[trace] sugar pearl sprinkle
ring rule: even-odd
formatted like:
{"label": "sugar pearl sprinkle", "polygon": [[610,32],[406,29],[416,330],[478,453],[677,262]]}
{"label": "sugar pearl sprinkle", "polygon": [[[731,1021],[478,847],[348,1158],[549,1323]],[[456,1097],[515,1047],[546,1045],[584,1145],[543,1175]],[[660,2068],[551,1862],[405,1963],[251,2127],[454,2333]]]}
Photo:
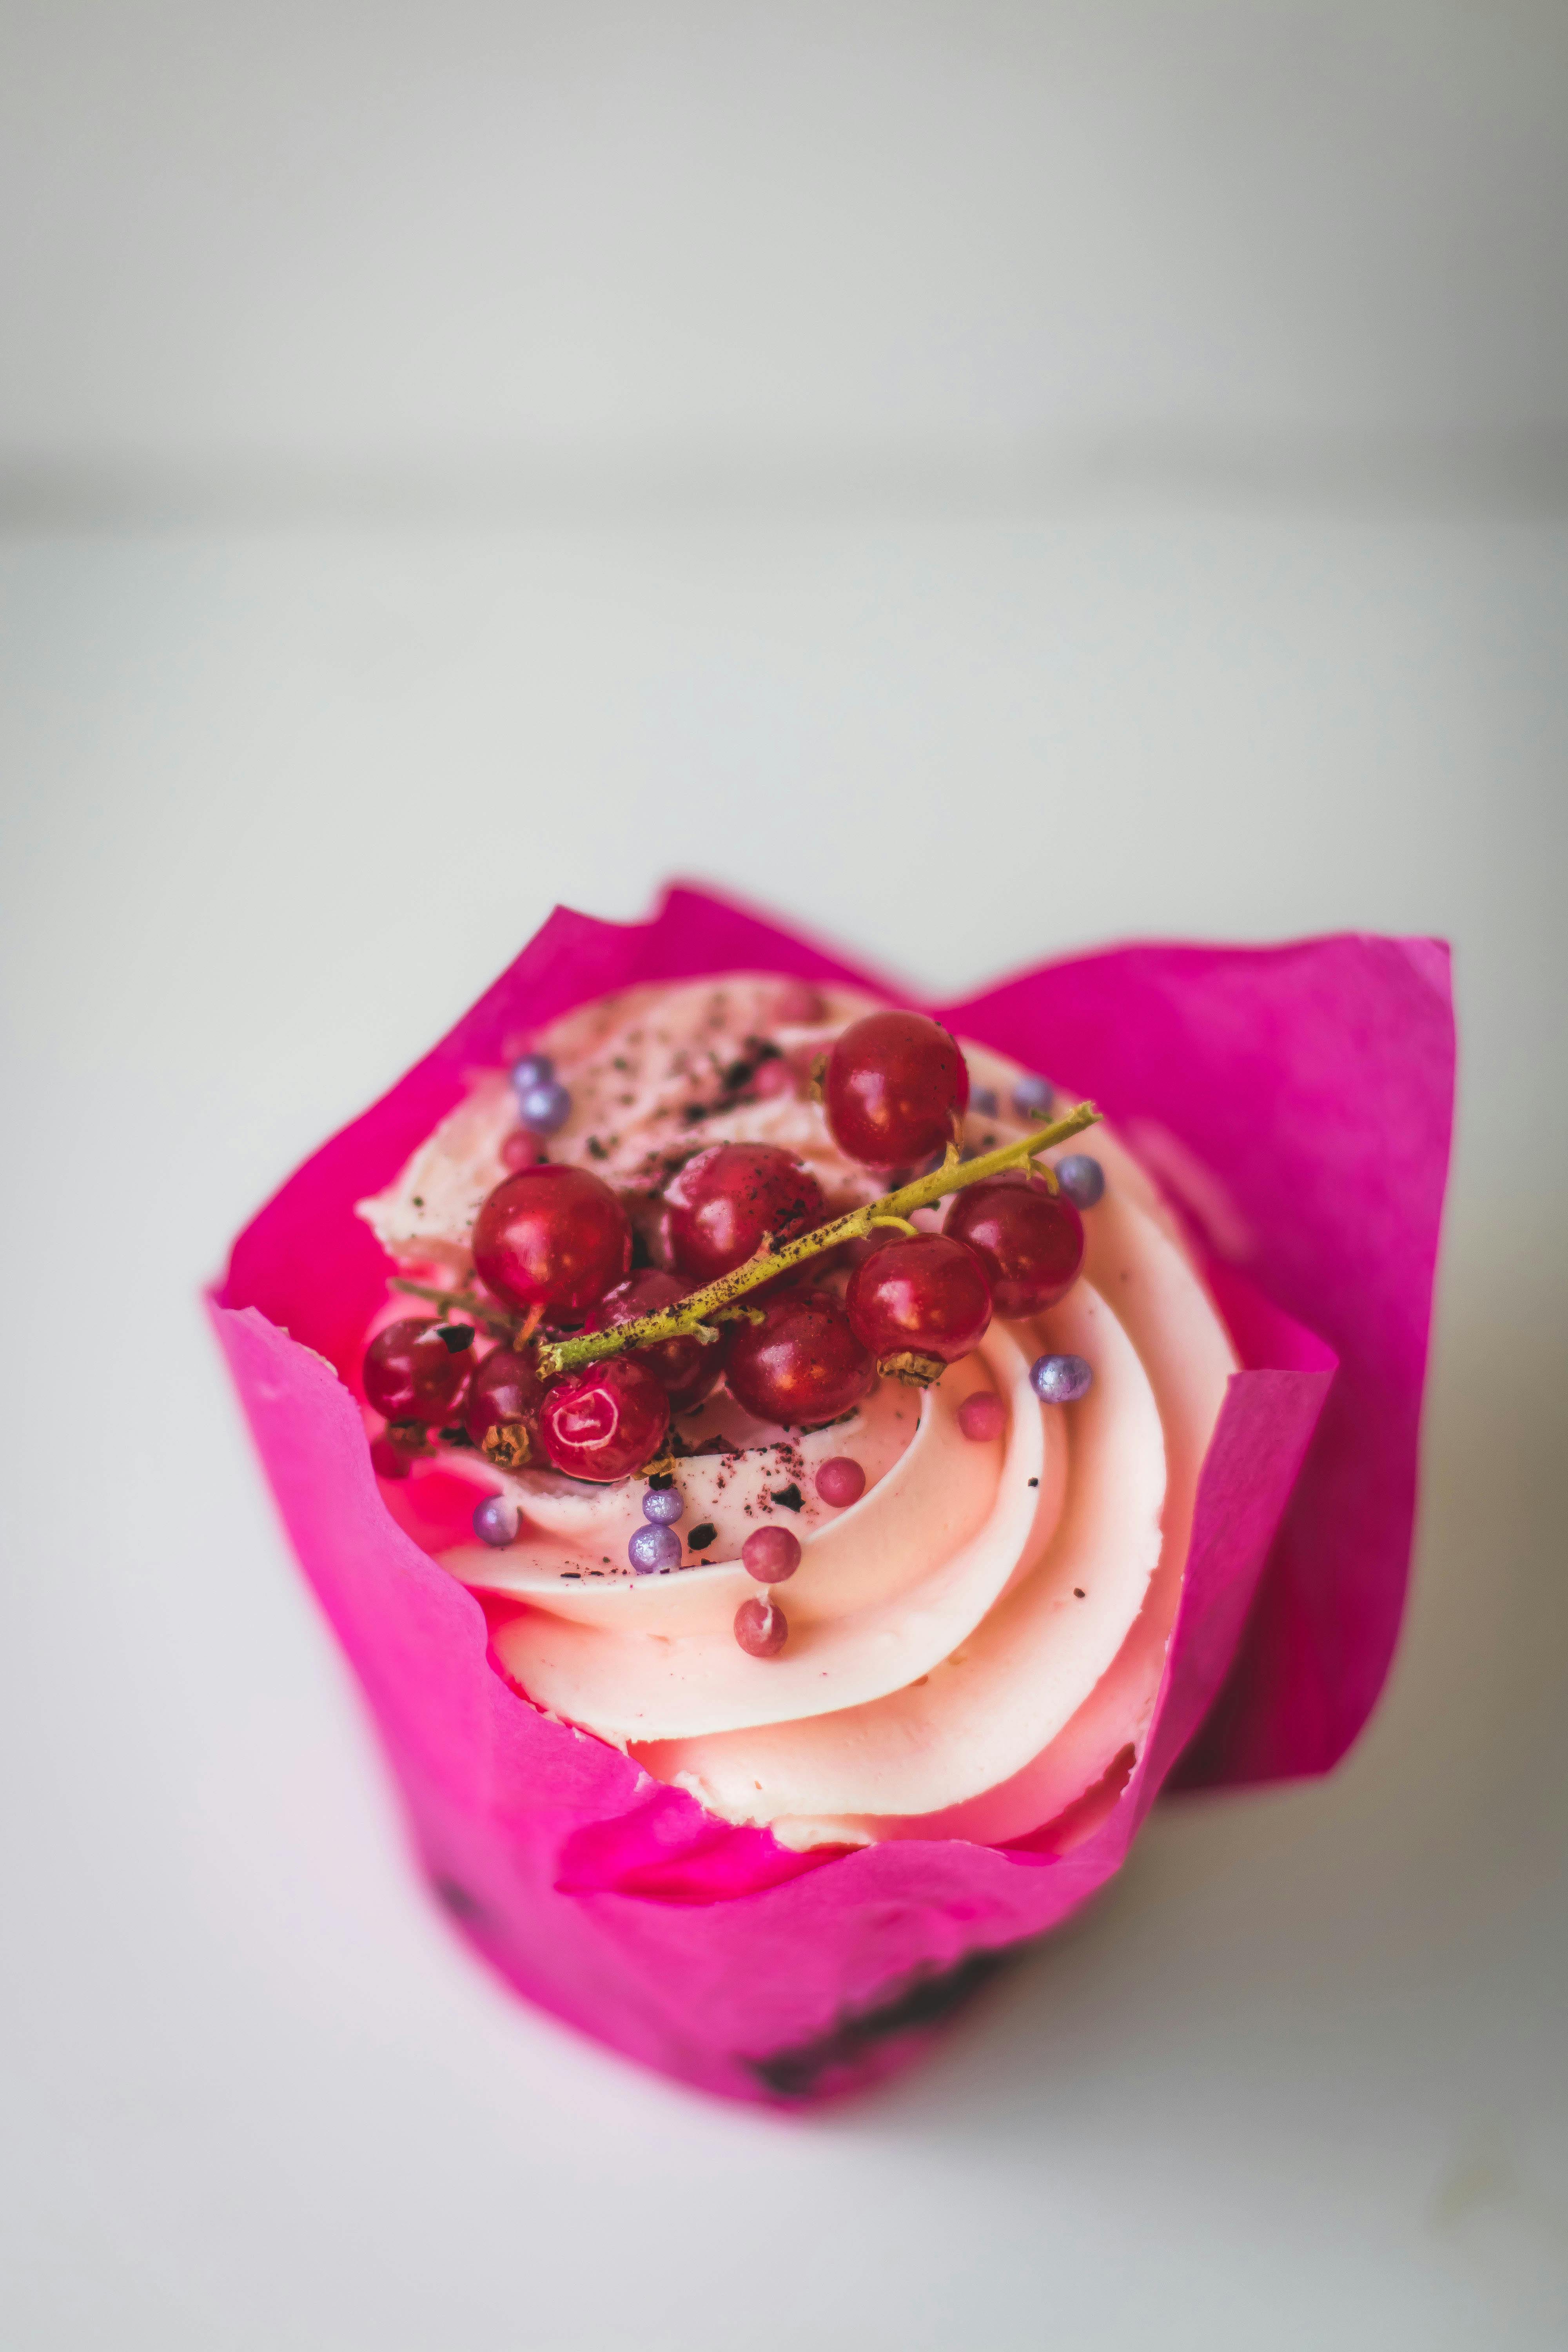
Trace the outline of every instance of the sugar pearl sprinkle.
{"label": "sugar pearl sprinkle", "polygon": [[683,1517],[685,1509],[684,1499],[677,1488],[669,1486],[661,1488],[650,1487],[643,1496],[642,1507],[645,1519],[657,1526],[672,1526]]}
{"label": "sugar pearl sprinkle", "polygon": [[858,1501],[866,1488],[866,1475],[863,1466],[850,1456],[837,1456],[823,1464],[816,1474],[815,1485],[817,1496],[831,1507],[845,1508]]}
{"label": "sugar pearl sprinkle", "polygon": [[1023,1122],[1031,1124],[1048,1118],[1055,1102],[1055,1090],[1049,1081],[1040,1076],[1029,1076],[1021,1079],[1014,1091],[1012,1101],[1016,1116]]}
{"label": "sugar pearl sprinkle", "polygon": [[631,1536],[627,1548],[629,1561],[637,1574],[647,1575],[679,1567],[681,1561],[682,1547],[680,1537],[672,1527],[659,1525],[644,1525]]}
{"label": "sugar pearl sprinkle", "polygon": [[798,1569],[803,1549],[795,1533],[782,1527],[770,1526],[756,1529],[747,1537],[742,1548],[742,1562],[748,1574],[756,1580],[771,1586],[787,1580]]}
{"label": "sugar pearl sprinkle", "polygon": [[1068,1403],[1080,1400],[1087,1392],[1093,1380],[1092,1367],[1083,1358],[1069,1354],[1058,1355],[1047,1354],[1037,1358],[1031,1367],[1029,1377],[1036,1394],[1046,1403]]}
{"label": "sugar pearl sprinkle", "polygon": [[1096,1206],[1104,1195],[1106,1181],[1102,1164],[1089,1154],[1070,1154],[1056,1162],[1055,1171],[1063,1192],[1078,1209],[1084,1211]]}
{"label": "sugar pearl sprinkle", "polygon": [[521,1095],[538,1086],[550,1082],[554,1076],[553,1062],[548,1055],[531,1052],[521,1057],[513,1066],[510,1074],[512,1087]]}
{"label": "sugar pearl sprinkle", "polygon": [[960,1431],[966,1439],[979,1443],[990,1442],[1003,1434],[1007,1420],[1006,1408],[1001,1397],[993,1391],[981,1391],[969,1395],[959,1407],[956,1417]]}
{"label": "sugar pearl sprinkle", "polygon": [[571,1097],[566,1088],[556,1079],[551,1078],[521,1091],[518,1097],[519,1114],[524,1126],[533,1135],[548,1135],[556,1132],[565,1122],[571,1112]]}
{"label": "sugar pearl sprinkle", "polygon": [[768,1596],[757,1596],[742,1602],[733,1622],[736,1643],[750,1655],[761,1659],[773,1656],[783,1648],[787,1638],[788,1625],[783,1611]]}
{"label": "sugar pearl sprinkle", "polygon": [[518,1506],[504,1496],[493,1495],[484,1498],[476,1506],[472,1517],[474,1533],[481,1542],[497,1549],[508,1547],[517,1539],[521,1522]]}

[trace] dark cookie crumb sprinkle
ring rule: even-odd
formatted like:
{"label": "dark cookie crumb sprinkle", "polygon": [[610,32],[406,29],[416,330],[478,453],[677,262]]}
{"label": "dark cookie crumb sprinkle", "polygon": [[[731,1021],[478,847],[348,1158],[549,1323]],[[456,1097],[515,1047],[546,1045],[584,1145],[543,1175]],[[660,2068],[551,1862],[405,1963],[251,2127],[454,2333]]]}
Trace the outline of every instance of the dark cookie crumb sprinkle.
{"label": "dark cookie crumb sprinkle", "polygon": [[793,1482],[782,1489],[771,1492],[770,1500],[798,1514],[804,1507],[804,1498],[798,1485]]}
{"label": "dark cookie crumb sprinkle", "polygon": [[689,1532],[689,1548],[694,1552],[703,1549],[712,1545],[717,1539],[717,1528],[711,1522],[703,1522]]}

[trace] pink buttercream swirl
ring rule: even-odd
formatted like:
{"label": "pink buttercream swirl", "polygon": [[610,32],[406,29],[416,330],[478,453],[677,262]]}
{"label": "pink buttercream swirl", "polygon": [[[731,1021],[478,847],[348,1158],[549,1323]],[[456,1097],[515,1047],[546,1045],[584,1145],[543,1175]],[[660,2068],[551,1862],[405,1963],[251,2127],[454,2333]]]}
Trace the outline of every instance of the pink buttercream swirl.
{"label": "pink buttercream swirl", "polygon": [[[901,1836],[1019,1837],[1060,1812],[1135,1758],[1149,1724],[1180,1593],[1198,1475],[1236,1359],[1175,1224],[1139,1163],[1101,1127],[1092,1145],[1108,1175],[1106,1198],[1088,1214],[1085,1275],[1058,1307],[1024,1323],[994,1319],[981,1347],[923,1394],[888,1380],[845,1422],[805,1435],[755,1423],[722,1391],[678,1424],[687,1445],[723,1440],[733,1451],[692,1452],[677,1471],[691,1563],[657,1576],[633,1575],[626,1544],[642,1520],[642,1480],[593,1489],[542,1470],[505,1476],[471,1454],[425,1465],[388,1501],[458,1580],[511,1601],[494,1635],[501,1664],[538,1706],[616,1743],[732,1822],[767,1823],[784,1843],[858,1843]],[[884,1181],[838,1153],[805,1080],[815,1056],[874,999],[745,973],[622,992],[579,1008],[532,1042],[552,1058],[573,1105],[550,1154],[592,1169],[625,1192],[657,1243],[657,1190],[692,1152],[716,1141],[758,1140],[789,1148],[814,1171],[833,1211],[873,1198]],[[474,1215],[502,1173],[516,1108],[506,1073],[489,1071],[365,1214],[400,1265],[464,1276]],[[733,1613],[755,1588],[739,1561],[746,1534],[778,1521],[798,1535],[804,1557],[787,1587],[788,1647],[763,1664],[736,1647]],[[439,1538],[439,1513],[421,1513],[421,1485],[434,1478],[510,1496],[525,1524],[510,1549]],[[1009,1107],[1023,1072],[996,1054],[965,1044],[974,1092],[967,1139],[978,1150],[1025,1131]],[[1083,1355],[1095,1369],[1089,1395],[1069,1408],[1039,1403],[1026,1374],[1044,1351]],[[847,1510],[821,1500],[815,1473],[837,1455],[860,1463],[867,1487]],[[984,1394],[1001,1408],[961,1417],[965,1401]]]}

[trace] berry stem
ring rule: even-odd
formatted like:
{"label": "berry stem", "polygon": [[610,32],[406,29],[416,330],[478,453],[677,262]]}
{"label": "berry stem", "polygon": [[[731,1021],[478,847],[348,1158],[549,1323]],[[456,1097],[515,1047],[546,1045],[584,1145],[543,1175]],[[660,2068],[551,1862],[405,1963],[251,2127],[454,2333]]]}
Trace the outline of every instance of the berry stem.
{"label": "berry stem", "polygon": [[[690,1332],[752,1289],[794,1265],[865,1234],[878,1223],[908,1220],[915,1210],[928,1206],[950,1193],[1016,1167],[1028,1168],[1034,1156],[1097,1124],[1101,1114],[1086,1101],[1063,1117],[1017,1140],[964,1163],[952,1158],[926,1175],[774,1249],[765,1247],[747,1261],[671,1307],[654,1315],[540,1347],[537,1360],[541,1373],[546,1380],[629,1348],[639,1348]],[[423,1293],[445,1298],[455,1295]]]}
{"label": "berry stem", "polygon": [[441,1289],[401,1276],[394,1276],[389,1286],[432,1303],[446,1313],[459,1309],[481,1324],[490,1335],[516,1345],[526,1337],[521,1318],[509,1317],[498,1309],[493,1301],[463,1289]]}

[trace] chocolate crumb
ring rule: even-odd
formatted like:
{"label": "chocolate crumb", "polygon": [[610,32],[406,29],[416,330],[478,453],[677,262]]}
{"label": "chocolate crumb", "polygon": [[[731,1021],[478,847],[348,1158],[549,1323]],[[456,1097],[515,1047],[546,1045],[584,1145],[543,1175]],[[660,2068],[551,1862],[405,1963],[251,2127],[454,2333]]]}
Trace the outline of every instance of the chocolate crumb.
{"label": "chocolate crumb", "polygon": [[605,1147],[595,1135],[590,1135],[586,1139],[586,1147],[590,1156],[595,1160],[602,1161],[607,1159],[609,1155]]}
{"label": "chocolate crumb", "polygon": [[672,1486],[674,1482],[673,1474],[668,1472],[657,1472],[649,1475],[647,1481],[647,1486],[651,1490],[661,1491],[667,1490]]}
{"label": "chocolate crumb", "polygon": [[782,1489],[771,1492],[770,1500],[798,1514],[804,1508],[804,1498],[798,1484],[792,1482]]}
{"label": "chocolate crumb", "polygon": [[689,1539],[689,1548],[695,1552],[712,1545],[717,1539],[717,1528],[711,1522],[704,1522],[691,1530]]}
{"label": "chocolate crumb", "polygon": [[1039,1482],[1038,1477],[1030,1477],[1027,1482],[1028,1486],[1032,1488],[1037,1488]]}
{"label": "chocolate crumb", "polygon": [[473,1326],[458,1324],[441,1324],[437,1327],[437,1334],[449,1354],[460,1353],[471,1347],[475,1337]]}
{"label": "chocolate crumb", "polygon": [[1074,1596],[1080,1599],[1086,1597],[1085,1590],[1081,1588],[1074,1588]]}

